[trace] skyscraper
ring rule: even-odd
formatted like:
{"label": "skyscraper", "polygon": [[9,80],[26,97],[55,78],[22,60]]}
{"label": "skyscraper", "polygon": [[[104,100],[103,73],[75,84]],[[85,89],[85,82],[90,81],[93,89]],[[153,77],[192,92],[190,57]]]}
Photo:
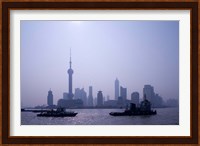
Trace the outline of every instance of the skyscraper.
{"label": "skyscraper", "polygon": [[144,85],[143,92],[144,98],[146,95],[146,99],[151,102],[152,102],[153,99],[155,95],[153,86],[149,85]]}
{"label": "skyscraper", "polygon": [[102,91],[98,91],[97,96],[97,106],[103,106],[103,96]]}
{"label": "skyscraper", "polygon": [[63,99],[66,99],[67,101],[68,97],[68,93],[64,92],[63,95]]}
{"label": "skyscraper", "polygon": [[89,91],[88,102],[88,106],[93,106],[93,99],[92,90],[92,86],[89,86]]}
{"label": "skyscraper", "polygon": [[163,105],[163,101],[162,97],[158,94],[155,94],[154,98],[152,100],[152,107],[162,107]]}
{"label": "skyscraper", "polygon": [[81,100],[83,101],[83,105],[86,106],[87,106],[87,94],[84,90],[84,88],[82,88],[81,91]]}
{"label": "skyscraper", "polygon": [[120,95],[123,99],[123,101],[126,101],[127,97],[127,88],[122,88],[124,87],[120,86]]}
{"label": "skyscraper", "polygon": [[71,49],[70,52],[70,63],[69,61],[70,65],[70,68],[68,69],[69,79],[69,89],[68,98],[70,101],[73,97],[74,96],[72,92],[72,77],[73,71],[71,67],[72,62],[71,61]]}
{"label": "skyscraper", "polygon": [[116,77],[115,84],[115,100],[118,100],[119,94],[119,81]]}
{"label": "skyscraper", "polygon": [[51,89],[48,91],[47,102],[47,103],[49,106],[53,105],[53,95]]}
{"label": "skyscraper", "polygon": [[86,106],[87,106],[87,94],[84,90],[84,88],[80,89],[81,88],[76,88],[75,91],[74,98],[77,99],[81,99],[83,101],[83,105]]}
{"label": "skyscraper", "polygon": [[139,93],[137,92],[133,92],[131,95],[131,102],[133,102],[135,104],[137,105],[135,106],[139,106]]}

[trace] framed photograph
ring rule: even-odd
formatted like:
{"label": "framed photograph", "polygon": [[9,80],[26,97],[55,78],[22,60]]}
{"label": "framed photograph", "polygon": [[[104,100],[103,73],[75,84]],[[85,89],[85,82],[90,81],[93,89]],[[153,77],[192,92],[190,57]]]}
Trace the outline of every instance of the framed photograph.
{"label": "framed photograph", "polygon": [[198,2],[192,2],[65,2],[2,2],[2,132],[2,144],[198,144]]}

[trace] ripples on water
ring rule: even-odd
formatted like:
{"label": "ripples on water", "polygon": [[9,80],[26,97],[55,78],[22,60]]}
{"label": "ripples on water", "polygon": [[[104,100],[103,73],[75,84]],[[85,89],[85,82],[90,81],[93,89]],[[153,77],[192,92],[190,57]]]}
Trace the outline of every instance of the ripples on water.
{"label": "ripples on water", "polygon": [[179,123],[179,112],[178,108],[158,108],[157,111],[157,115],[145,116],[119,116],[115,117],[108,114],[111,112],[121,112],[125,110],[123,109],[75,109],[72,111],[78,112],[77,116],[73,117],[63,117],[65,118],[59,117],[37,117],[37,113],[27,112],[21,112],[21,124],[24,125],[178,125]]}

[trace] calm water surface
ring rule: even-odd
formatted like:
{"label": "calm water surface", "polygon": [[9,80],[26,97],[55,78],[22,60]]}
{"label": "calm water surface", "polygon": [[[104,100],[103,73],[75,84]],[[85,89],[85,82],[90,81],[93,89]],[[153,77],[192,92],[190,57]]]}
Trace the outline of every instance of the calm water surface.
{"label": "calm water surface", "polygon": [[111,112],[121,112],[125,110],[123,109],[74,109],[72,110],[79,113],[74,117],[66,117],[62,118],[62,117],[57,118],[53,117],[37,117],[37,113],[27,112],[21,112],[21,124],[24,125],[178,125],[179,123],[179,109],[177,108],[157,108],[157,115],[145,116],[119,116],[115,117],[108,114]]}

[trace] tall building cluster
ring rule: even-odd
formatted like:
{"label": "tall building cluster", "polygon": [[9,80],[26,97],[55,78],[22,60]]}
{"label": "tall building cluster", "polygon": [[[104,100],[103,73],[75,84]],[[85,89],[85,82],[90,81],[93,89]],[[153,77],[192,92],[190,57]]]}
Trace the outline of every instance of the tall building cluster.
{"label": "tall building cluster", "polygon": [[154,107],[162,107],[163,105],[163,101],[162,97],[158,94],[154,92],[154,87],[150,85],[144,85],[143,92],[143,97],[146,97],[147,100],[151,102],[153,108]]}
{"label": "tall building cluster", "polygon": [[[127,90],[128,89],[120,85],[120,83],[117,77],[114,83],[114,100],[110,100],[108,95],[107,97],[107,101],[106,99],[103,95],[103,91],[98,91],[96,98],[93,97],[93,87],[89,85],[89,94],[87,97],[87,92],[82,88],[75,88],[75,92],[73,94],[73,85],[72,87],[73,82],[72,77],[74,72],[72,68],[71,54],[70,50],[70,54],[69,69],[67,70],[68,76],[68,92],[64,92],[63,94],[63,98],[59,99],[57,103],[58,108],[59,107],[73,108],[86,107],[125,107],[131,103],[133,103],[137,106],[139,106],[140,99],[139,94],[139,93],[135,91],[131,93],[131,99],[128,99]],[[154,107],[158,107],[162,106],[163,101],[161,96],[155,93],[154,91],[154,87],[150,85],[144,85],[143,92],[143,100],[145,99],[151,102],[153,108]],[[48,106],[52,106],[53,104],[53,94],[51,90],[48,91],[47,102]]]}
{"label": "tall building cluster", "polygon": [[87,94],[85,90],[83,89],[85,88],[79,89],[81,88],[75,88],[75,92],[74,97],[76,99],[81,99],[83,102],[83,106],[87,106]]}
{"label": "tall building cluster", "polygon": [[[75,96],[73,93],[73,88],[72,86],[73,82],[72,77],[74,72],[72,68],[71,54],[71,50],[70,49],[70,54],[69,69],[67,70],[68,76],[68,93],[66,92],[63,93],[63,98],[58,100],[57,105],[59,107],[72,108],[76,108],[83,107],[84,103],[85,104],[83,99],[84,99],[85,95],[86,97],[86,92],[85,94],[84,89],[76,89]],[[78,96],[81,98],[74,98]]]}
{"label": "tall building cluster", "polygon": [[138,108],[139,106],[139,93],[137,92],[133,92],[131,95],[131,99],[132,103],[134,103]]}
{"label": "tall building cluster", "polygon": [[[140,99],[139,92],[135,91],[131,93],[131,97],[130,101],[127,97],[127,88],[120,86],[119,81],[116,77],[114,88],[115,90],[115,100],[109,101],[106,102],[106,105],[112,105],[124,107],[128,104],[130,103],[134,103],[137,106],[141,105],[140,104]],[[150,85],[144,85],[143,92],[143,100],[147,100],[152,103],[152,107],[162,107],[163,105],[163,101],[162,97],[154,92],[154,87]]]}
{"label": "tall building cluster", "polygon": [[87,98],[87,92],[83,89],[85,88],[75,88],[75,92],[73,94],[73,85],[72,87],[73,81],[73,74],[74,72],[72,68],[71,54],[71,50],[70,52],[70,54],[69,69],[67,70],[68,76],[68,92],[64,92],[63,94],[63,98],[59,99],[57,103],[58,108],[59,107],[74,108],[86,107],[87,106],[93,107],[93,95],[92,86],[89,86],[89,94]]}

